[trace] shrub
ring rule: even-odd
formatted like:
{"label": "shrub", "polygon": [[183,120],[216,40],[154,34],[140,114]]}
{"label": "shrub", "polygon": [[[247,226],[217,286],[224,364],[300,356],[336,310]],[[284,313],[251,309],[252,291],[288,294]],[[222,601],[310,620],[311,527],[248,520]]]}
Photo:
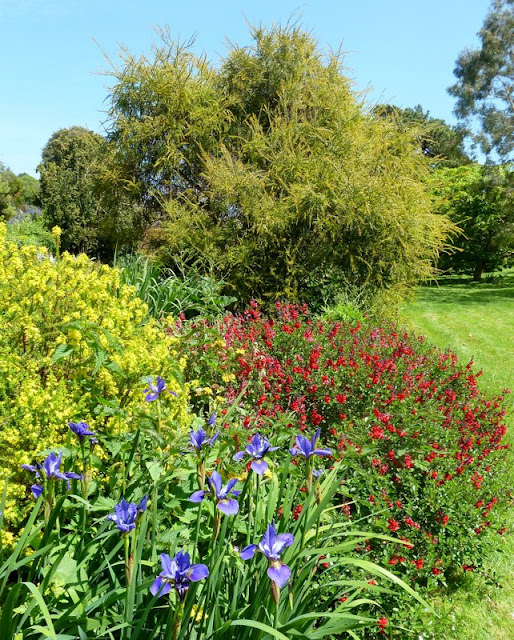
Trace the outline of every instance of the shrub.
{"label": "shrub", "polygon": [[344,509],[348,518],[372,517],[373,531],[395,532],[407,542],[405,548],[368,543],[361,546],[362,553],[385,562],[424,583],[434,584],[457,569],[480,568],[485,547],[493,541],[487,530],[502,533],[500,504],[506,500],[504,478],[506,450],[503,397],[489,398],[480,391],[472,365],[461,366],[452,352],[444,353],[426,344],[423,340],[399,331],[394,327],[372,327],[359,322],[346,324],[311,318],[306,307],[279,306],[276,318],[264,317],[255,305],[241,316],[226,316],[222,329],[227,350],[220,350],[214,342],[210,357],[218,358],[222,376],[220,383],[235,378],[229,385],[228,396],[233,399],[242,393],[240,409],[245,427],[265,429],[271,424],[281,424],[283,429],[320,429],[344,463],[346,505]]}
{"label": "shrub", "polygon": [[124,50],[120,66],[112,69],[113,86],[110,97],[109,143],[113,151],[110,174],[148,214],[146,242],[157,250],[161,259],[172,267],[184,253],[226,282],[228,290],[246,303],[256,295],[264,301],[310,299],[321,305],[351,282],[372,299],[383,290],[399,299],[414,282],[434,276],[433,262],[453,226],[445,216],[433,214],[432,197],[426,185],[430,162],[420,153],[417,132],[368,113],[345,75],[342,58],[336,53],[325,55],[312,36],[293,26],[252,29],[252,46],[232,47],[218,70],[170,40],[167,32],[150,57],[136,57]]}
{"label": "shrub", "polygon": [[[119,285],[119,272],[107,266],[98,266],[82,254],[76,258],[65,253],[60,260],[51,259],[45,249],[5,243],[5,225],[0,228],[0,424],[0,474],[11,475],[35,448],[49,447],[63,442],[63,426],[68,420],[85,419],[112,432],[121,417],[131,429],[145,406],[140,383],[143,374],[163,375],[169,382],[169,388],[178,390],[181,377],[181,366],[176,356],[176,339],[164,335],[156,321],[147,319],[147,306],[135,296],[133,288]],[[15,483],[10,486],[6,512],[9,523],[16,525],[23,508],[14,504],[14,499],[24,494],[24,489]],[[186,419],[187,393],[183,392],[174,404],[168,420],[182,422]]]}
{"label": "shrub", "polygon": [[11,220],[7,228],[7,240],[19,246],[28,245],[39,247],[45,247],[51,255],[55,255],[56,249],[56,244],[51,232],[47,229],[41,216],[32,218],[25,218],[15,223]]}

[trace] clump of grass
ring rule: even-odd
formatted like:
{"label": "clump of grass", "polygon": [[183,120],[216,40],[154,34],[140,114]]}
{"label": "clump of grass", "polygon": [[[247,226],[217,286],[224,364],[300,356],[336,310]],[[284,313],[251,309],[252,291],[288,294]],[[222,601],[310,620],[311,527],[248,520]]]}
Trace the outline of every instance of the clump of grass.
{"label": "clump of grass", "polygon": [[120,280],[121,284],[130,285],[135,287],[137,295],[148,304],[150,316],[158,319],[168,315],[176,316],[182,314],[189,318],[200,315],[207,318],[219,315],[237,299],[222,294],[222,288],[224,283],[209,276],[199,274],[193,269],[187,272],[176,274],[172,270],[163,268],[149,257],[137,253],[115,258],[114,264],[120,271],[121,276]]}

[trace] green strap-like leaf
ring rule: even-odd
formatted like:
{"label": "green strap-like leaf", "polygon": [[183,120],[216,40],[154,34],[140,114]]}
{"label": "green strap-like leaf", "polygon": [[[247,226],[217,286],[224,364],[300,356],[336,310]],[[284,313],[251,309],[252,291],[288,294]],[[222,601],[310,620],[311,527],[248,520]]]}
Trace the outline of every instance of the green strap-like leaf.
{"label": "green strap-like leaf", "polygon": [[263,623],[252,620],[244,619],[240,620],[232,621],[230,625],[231,627],[236,626],[243,626],[252,628],[256,628],[269,634],[275,638],[279,640],[290,640],[289,638],[277,630]]}
{"label": "green strap-like leaf", "polygon": [[31,592],[38,605],[46,623],[49,633],[48,637],[53,640],[57,640],[57,636],[53,624],[51,616],[45,603],[41,593],[36,586],[36,585],[30,582],[23,582],[22,584],[26,586]]}

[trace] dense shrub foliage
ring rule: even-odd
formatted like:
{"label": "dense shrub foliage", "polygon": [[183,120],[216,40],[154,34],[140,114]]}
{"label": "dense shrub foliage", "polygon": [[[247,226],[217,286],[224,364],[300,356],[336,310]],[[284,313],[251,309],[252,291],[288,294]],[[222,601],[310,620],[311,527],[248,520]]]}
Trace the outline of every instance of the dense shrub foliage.
{"label": "dense shrub foliage", "polygon": [[[369,516],[373,531],[394,532],[405,541],[406,546],[363,544],[360,552],[410,574],[414,580],[434,584],[455,570],[478,568],[491,537],[486,535],[491,528],[495,535],[504,533],[496,515],[499,503],[505,502],[505,433],[503,397],[489,398],[480,391],[472,365],[461,366],[452,352],[445,353],[424,344],[423,340],[387,327],[372,328],[359,322],[344,324],[312,318],[305,307],[279,306],[276,318],[264,317],[255,305],[241,316],[227,316],[221,326],[226,349],[220,349],[216,342],[203,358],[213,372],[211,360],[217,360],[221,373],[218,383],[229,387],[226,393],[233,400],[240,395],[241,418],[248,429],[297,429],[310,431],[319,427],[334,451],[334,458],[343,462],[345,500],[344,515],[351,520]],[[202,376],[201,367],[194,374]]]}
{"label": "dense shrub foliage", "polygon": [[252,29],[253,45],[232,48],[218,69],[170,40],[167,33],[149,57],[123,52],[120,65],[109,72],[113,79],[108,126],[111,163],[105,174],[145,210],[148,224],[145,241],[172,267],[185,256],[226,282],[230,291],[245,303],[251,298],[326,301],[352,282],[371,299],[380,291],[400,294],[413,283],[433,275],[433,262],[453,225],[444,217],[433,214],[432,197],[425,184],[430,162],[420,153],[417,132],[367,112],[343,71],[342,59],[335,53],[325,55],[312,37],[298,28]]}
{"label": "dense shrub foliage", "polygon": [[[130,287],[119,286],[119,271],[92,263],[84,254],[76,258],[66,253],[56,261],[44,249],[5,243],[5,224],[0,230],[0,474],[10,474],[36,450],[62,443],[65,422],[86,416],[92,422],[112,432],[121,416],[129,426],[145,402],[141,394],[133,389],[144,374],[167,375],[173,389],[173,376],[180,378],[180,364],[174,356],[174,340],[164,334],[155,321],[147,319],[148,309]],[[25,492],[16,483],[10,485],[6,513],[9,523],[17,522],[23,510],[13,502]],[[169,418],[185,420],[186,393]]]}

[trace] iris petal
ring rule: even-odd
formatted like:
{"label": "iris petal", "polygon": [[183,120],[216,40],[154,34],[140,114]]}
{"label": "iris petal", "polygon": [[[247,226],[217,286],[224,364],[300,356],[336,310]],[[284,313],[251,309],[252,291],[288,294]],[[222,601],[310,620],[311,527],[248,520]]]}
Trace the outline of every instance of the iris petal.
{"label": "iris petal", "polygon": [[278,567],[268,567],[267,574],[270,579],[277,584],[278,587],[281,588],[287,583],[291,575],[291,570],[286,564],[282,564]]}

